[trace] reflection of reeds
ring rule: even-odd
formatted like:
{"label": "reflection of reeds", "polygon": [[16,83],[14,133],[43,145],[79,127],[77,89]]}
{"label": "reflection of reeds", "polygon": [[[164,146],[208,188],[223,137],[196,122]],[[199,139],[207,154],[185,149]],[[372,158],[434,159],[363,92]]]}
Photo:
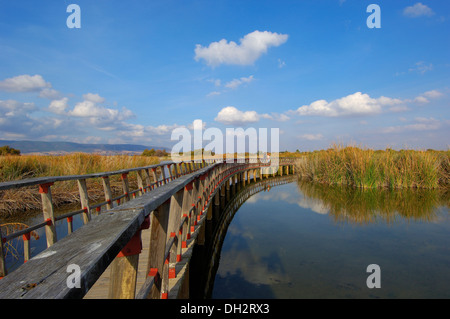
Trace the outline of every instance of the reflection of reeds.
{"label": "reflection of reeds", "polygon": [[314,183],[302,180],[298,180],[298,187],[305,196],[322,201],[336,221],[352,222],[358,224],[367,224],[376,222],[380,220],[390,223],[394,223],[398,216],[405,219],[410,219],[416,221],[432,221],[436,216],[436,209],[441,206],[448,206],[449,200],[449,195],[448,191],[441,189],[398,189],[394,190],[384,189],[365,189],[350,187],[339,185],[331,185]]}
{"label": "reflection of reeds", "polygon": [[396,151],[388,149],[384,151],[378,151],[350,146],[333,145],[330,149],[307,154],[304,159],[297,164],[297,172],[308,180],[321,183],[345,185],[362,188],[384,187],[393,189],[398,188],[448,188],[450,184],[450,151],[426,151],[406,150]]}
{"label": "reflection of reeds", "polygon": [[[159,161],[157,157],[119,155],[109,156],[104,156],[95,154],[77,153],[61,156],[0,156],[0,182],[16,180],[27,178],[51,176],[79,175],[103,172],[115,171],[128,168],[146,166],[158,163]],[[4,191],[0,191],[0,215],[7,215],[19,210],[28,210],[39,209],[41,206],[41,199],[37,187],[31,187]],[[52,195],[55,205],[77,202],[79,201],[79,194],[77,182],[73,181],[59,182],[52,187]],[[103,196],[103,188],[101,179],[93,179],[87,181],[91,200],[97,200]],[[111,177],[111,186],[113,191],[122,189],[120,176]],[[136,188],[136,179],[135,174],[130,174],[130,186]]]}

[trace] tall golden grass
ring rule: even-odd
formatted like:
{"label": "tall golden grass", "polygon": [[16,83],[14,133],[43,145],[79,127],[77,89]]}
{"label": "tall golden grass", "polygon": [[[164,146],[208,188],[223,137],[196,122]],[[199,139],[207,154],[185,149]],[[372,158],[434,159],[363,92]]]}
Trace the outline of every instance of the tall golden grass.
{"label": "tall golden grass", "polygon": [[375,150],[350,146],[334,145],[326,150],[308,153],[297,163],[297,172],[304,178],[311,181],[333,185],[345,185],[362,188],[374,188],[378,187],[391,188],[448,188],[450,184],[450,151],[437,151],[403,150],[397,151],[389,149],[383,150]]}
{"label": "tall golden grass", "polygon": [[[73,175],[80,175],[103,172],[115,171],[123,169],[146,166],[155,164],[159,162],[159,157],[119,155],[110,156],[106,156],[95,154],[77,153],[60,156],[43,156],[33,155],[11,156],[0,156],[0,182],[3,182],[38,177]],[[41,205],[41,200],[37,187],[28,187],[19,189],[0,191],[0,216],[10,215],[15,212],[27,210],[40,209]],[[77,182],[75,181],[57,182],[52,187],[52,196],[56,206],[63,204],[77,202],[79,201],[79,194]],[[92,200],[99,200],[103,195],[103,187],[101,179],[87,179],[90,198]],[[111,187],[116,193],[122,190],[120,176],[111,179]],[[130,174],[130,186],[137,188],[135,174]]]}

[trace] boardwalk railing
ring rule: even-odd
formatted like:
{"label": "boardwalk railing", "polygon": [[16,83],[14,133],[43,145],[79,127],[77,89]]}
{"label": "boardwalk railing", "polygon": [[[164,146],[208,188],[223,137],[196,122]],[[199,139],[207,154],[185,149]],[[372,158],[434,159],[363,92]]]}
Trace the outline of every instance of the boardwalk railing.
{"label": "boardwalk railing", "polygon": [[[181,163],[167,162],[150,166],[127,169],[117,171],[92,174],[35,178],[0,183],[0,190],[16,189],[25,187],[38,186],[41,196],[43,217],[43,222],[37,224],[22,230],[3,236],[0,231],[1,244],[4,244],[16,238],[22,237],[24,245],[24,261],[26,262],[30,257],[30,247],[29,242],[31,233],[36,230],[45,227],[47,243],[48,248],[57,241],[55,225],[57,221],[66,219],[68,227],[68,234],[73,233],[73,217],[81,214],[84,225],[91,220],[92,214],[98,214],[103,208],[110,209],[145,193],[157,187],[164,185],[178,177],[195,171],[211,163],[206,161],[197,162],[191,161]],[[59,182],[73,181],[76,180],[79,188],[79,201],[81,205],[81,209],[69,212],[61,215],[55,216],[55,212],[51,192],[51,186]],[[105,201],[90,206],[87,186],[87,181],[94,179],[102,179]],[[123,193],[113,198],[110,180],[116,176],[120,176],[122,183]],[[4,251],[0,247],[0,278],[7,274]],[[130,191],[129,179],[128,177],[130,173],[136,173],[138,188]]]}
{"label": "boardwalk railing", "polygon": [[[250,179],[250,171],[256,180],[257,171],[262,179],[262,169],[271,169],[267,163],[214,163],[210,160],[201,162],[175,163],[171,162],[150,166],[112,172],[77,176],[67,176],[32,179],[0,184],[0,190],[27,186],[38,185],[41,192],[44,221],[39,224],[1,238],[0,251],[0,275],[5,276],[0,281],[0,298],[80,298],[84,296],[112,261],[112,271],[109,298],[168,298],[169,280],[177,277],[176,265],[183,259],[183,251],[197,235],[205,217],[211,218],[211,199],[224,190]],[[25,250],[30,249],[25,244],[26,234],[40,227],[45,227],[48,248],[27,262],[7,276],[4,258],[4,244],[9,240],[23,236]],[[51,195],[51,187],[53,183],[68,180],[77,180],[79,185],[81,209],[55,218]],[[145,227],[150,229],[149,257],[146,272],[148,276],[137,294],[136,292],[136,276],[139,254],[142,248],[140,233]],[[82,214],[85,225],[69,236],[57,241],[55,227],[55,220],[66,218],[70,228],[72,216]],[[102,178],[105,194],[105,202],[90,206],[85,181],[91,178]],[[109,177],[113,175],[121,175],[123,187],[123,194],[112,199]],[[129,191],[128,176],[130,172],[136,172],[139,189],[133,191]],[[278,174],[282,174],[284,169],[294,168],[292,160],[281,159]],[[73,277],[69,276],[72,269],[78,270]],[[122,201],[121,205],[113,207],[113,203]],[[101,206],[107,207],[104,212],[100,213]],[[276,174],[266,170],[265,174]],[[170,176],[166,177],[166,168]],[[75,278],[71,284],[69,278]]]}

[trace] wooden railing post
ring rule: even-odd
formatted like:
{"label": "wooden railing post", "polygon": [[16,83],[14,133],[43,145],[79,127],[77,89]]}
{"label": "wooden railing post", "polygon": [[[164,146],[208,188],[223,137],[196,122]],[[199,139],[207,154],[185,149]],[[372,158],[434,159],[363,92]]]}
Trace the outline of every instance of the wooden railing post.
{"label": "wooden railing post", "polygon": [[165,262],[164,258],[166,245],[167,231],[170,207],[170,200],[168,200],[162,204],[155,210],[151,213],[150,232],[149,255],[147,270],[149,270],[148,275],[154,277],[154,283],[147,298],[154,299],[160,299],[161,295],[163,268]]}
{"label": "wooden railing post", "polygon": [[159,185],[158,178],[156,168],[155,167],[151,168],[152,170],[153,180],[154,178],[154,183],[156,186],[157,188]]}
{"label": "wooden railing post", "polygon": [[3,236],[0,228],[0,280],[5,276],[7,275],[7,272],[5,260],[5,253]]}
{"label": "wooden railing post", "polygon": [[[168,265],[165,265],[165,269],[167,266],[167,277],[165,276],[163,277],[162,286],[162,298],[166,299],[166,296],[168,296],[169,284],[169,279],[176,278],[176,271],[175,267],[177,262],[181,260],[181,255],[178,255],[178,247],[181,246],[181,237],[179,233],[179,228],[181,221],[182,206],[183,202],[184,189],[181,189],[171,197],[170,204],[168,227],[166,239],[166,242],[173,238],[174,242],[170,249],[170,252],[168,258]],[[164,274],[166,273],[164,270]]]}
{"label": "wooden railing post", "polygon": [[160,165],[161,172],[163,179],[163,184],[166,184],[167,183],[166,179],[165,168],[167,166],[163,165],[161,167]]}
{"label": "wooden railing post", "polygon": [[126,202],[130,200],[129,190],[128,173],[124,173],[120,175],[122,176],[121,177],[122,183],[124,195],[125,195],[124,200]]}
{"label": "wooden railing post", "polygon": [[150,219],[148,216],[144,221],[140,228],[112,262],[111,267],[111,273],[109,289],[109,299],[134,299],[136,292],[136,283],[139,259],[139,255],[142,251],[141,232],[142,229],[148,229],[150,225]]}
{"label": "wooden railing post", "polygon": [[24,262],[27,262],[30,258],[31,254],[30,241],[31,233],[27,233],[22,236],[24,248]]}
{"label": "wooden railing post", "polygon": [[137,179],[139,190],[139,196],[142,196],[144,193],[144,184],[143,180],[144,180],[143,172],[142,170],[138,170],[137,172],[136,170],[137,175]]}
{"label": "wooden railing post", "polygon": [[104,189],[105,199],[107,203],[106,206],[108,210],[113,208],[112,199],[112,192],[111,190],[109,176],[103,176],[102,179],[103,187]]}
{"label": "wooden railing post", "polygon": [[83,223],[86,224],[90,221],[91,217],[91,215],[89,205],[89,201],[86,183],[86,179],[79,179],[78,181],[77,179],[79,190],[80,198],[81,208],[84,209],[83,218]]}
{"label": "wooden railing post", "polygon": [[39,184],[39,192],[41,195],[43,213],[44,221],[48,222],[45,228],[46,233],[47,247],[52,246],[57,240],[56,229],[55,224],[54,211],[52,201],[51,191],[51,187],[52,183]]}
{"label": "wooden railing post", "polygon": [[181,253],[181,248],[187,248],[187,242],[190,238],[191,233],[190,235],[191,215],[191,211],[193,199],[193,182],[191,182],[184,187],[184,191],[182,209],[182,217],[187,219],[184,223],[183,225],[182,232],[181,247],[179,247],[179,253]]}

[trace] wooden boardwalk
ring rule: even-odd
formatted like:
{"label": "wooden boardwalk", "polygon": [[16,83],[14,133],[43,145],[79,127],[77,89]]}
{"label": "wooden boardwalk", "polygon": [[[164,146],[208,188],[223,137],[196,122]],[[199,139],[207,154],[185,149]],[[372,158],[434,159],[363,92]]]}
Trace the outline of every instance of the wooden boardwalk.
{"label": "wooden boardwalk", "polygon": [[[134,298],[141,299],[149,298],[162,299],[189,298],[189,285],[190,277],[204,276],[200,269],[190,263],[195,246],[203,246],[212,239],[212,233],[221,219],[222,210],[233,196],[253,178],[254,182],[279,175],[295,173],[292,159],[282,159],[276,167],[264,162],[243,162],[162,163],[158,165],[111,172],[77,176],[59,176],[0,183],[0,190],[13,189],[29,186],[38,185],[42,200],[44,221],[28,228],[3,237],[0,232],[0,298],[29,299],[54,299],[73,298],[96,299]],[[7,274],[3,244],[15,238],[24,238],[24,255],[29,249],[27,234],[38,228],[45,228],[48,247],[45,251],[30,259],[11,274]],[[81,209],[61,216],[55,216],[50,188],[55,182],[76,180],[79,186]],[[85,225],[64,238],[57,240],[55,222],[65,218],[71,231],[72,216],[82,214]],[[104,187],[106,201],[90,206],[86,179],[101,179]],[[109,180],[110,176],[118,176],[122,179],[123,195],[112,198]],[[127,175],[135,172],[139,188],[131,192]],[[90,212],[101,211],[101,206],[106,206],[107,211],[93,216]],[[79,270],[71,275],[67,273],[74,267]],[[72,278],[78,278],[77,287],[73,286]],[[142,251],[139,243],[139,234],[141,235]],[[161,172],[161,179],[158,178],[157,169]],[[166,179],[165,170],[171,176]]]}
{"label": "wooden boardwalk", "polygon": [[[183,248],[182,255],[182,260],[178,263],[176,268],[177,278],[169,280],[169,286],[170,290],[169,295],[169,299],[177,299],[180,287],[183,277],[186,273],[187,269],[187,264],[189,261],[198,232],[198,227],[197,231],[193,234],[192,239],[187,241],[187,248]],[[136,291],[139,291],[143,285],[147,276],[146,270],[148,265],[149,255],[150,229],[141,230],[142,247],[142,251],[139,258],[136,287]],[[111,264],[104,272],[84,297],[84,299],[109,299],[109,290],[111,277]]]}

